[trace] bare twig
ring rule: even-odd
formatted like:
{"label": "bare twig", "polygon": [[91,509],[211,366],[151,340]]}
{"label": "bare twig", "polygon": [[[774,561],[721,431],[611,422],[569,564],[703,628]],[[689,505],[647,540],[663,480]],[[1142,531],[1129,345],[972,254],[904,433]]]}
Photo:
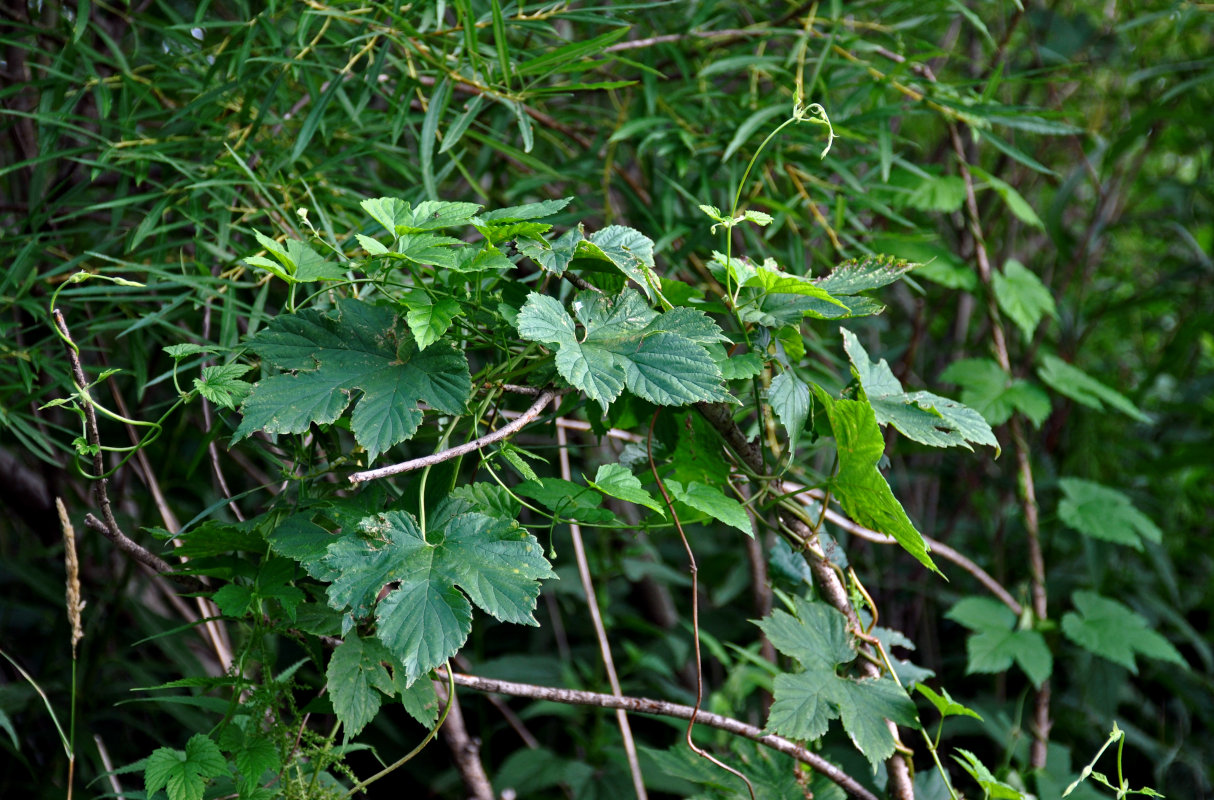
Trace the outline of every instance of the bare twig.
{"label": "bare twig", "polygon": [[[588,422],[564,417],[557,417],[553,421],[559,428],[583,432],[593,432],[593,428]],[[636,444],[641,444],[645,441],[643,436],[616,428],[611,428],[605,433],[607,437]],[[508,419],[517,419],[522,412],[504,410],[499,413]]]}
{"label": "bare twig", "polygon": [[[144,449],[139,447],[140,438],[132,425],[126,424],[126,429],[131,442],[136,448],[134,461],[135,471],[151,494],[165,529],[174,535],[180,531],[181,525],[169,503]],[[217,607],[209,597],[198,596],[192,599],[203,622],[199,632],[208,643],[225,672],[235,660],[226,626],[218,618],[220,614]],[[132,416],[122,396],[111,382],[111,394],[121,414],[128,419]],[[199,592],[209,589],[207,580],[203,578],[198,580]],[[174,547],[180,546],[181,542],[175,535],[172,541]]]}
{"label": "bare twig", "polygon": [[[924,534],[923,538],[932,553],[957,565],[976,579],[1017,616],[1022,613],[1023,607],[1003,586],[981,567],[966,556],[948,545]],[[880,544],[897,544],[894,538],[870,529],[855,522],[827,506],[824,510],[825,519],[841,529],[867,541]],[[787,491],[798,492],[797,498],[803,501],[811,498],[820,503],[826,499],[825,492],[815,489],[802,491],[800,486],[786,481],[782,487]]]}
{"label": "bare twig", "polygon": [[[1020,414],[1016,412],[1009,421],[1016,457],[1029,560],[1031,597],[1034,615],[1041,620],[1048,619],[1048,599],[1046,590],[1044,557],[1040,543],[1038,510],[1031,457]],[[992,288],[992,270],[983,234],[974,185],[958,126],[950,121],[949,130],[951,142],[965,188],[965,202],[979,276],[986,291],[988,316],[991,324],[992,342],[997,360],[1006,373],[1013,373],[1001,316]],[[1030,761],[1033,768],[1040,769],[1046,766],[1050,730],[1052,726],[1050,710],[1051,687],[1048,677],[1037,690],[1034,703],[1033,741],[1030,752]]]}
{"label": "bare twig", "polygon": [[[584,705],[689,720],[694,715],[700,724],[742,736],[793,758],[811,767],[859,800],[877,800],[876,796],[845,772],[815,753],[794,742],[779,736],[765,733],[759,728],[729,717],[704,711],[697,712],[693,707],[654,699],[606,694],[504,681],[458,673],[452,675],[456,684],[476,691],[502,694],[573,705]],[[436,670],[440,678],[446,678],[444,670]]]}
{"label": "bare twig", "polygon": [[125,800],[124,790],[115,773],[113,764],[107,749],[100,735],[94,734],[94,741],[96,746],[112,792],[120,800]]}
{"label": "bare twig", "polygon": [[450,703],[450,709],[442,725],[441,732],[463,781],[466,796],[475,800],[495,800],[493,789],[480,758],[480,743],[468,735],[458,700],[454,695],[448,696],[446,688],[441,681],[433,681],[435,691],[440,702]]}
{"label": "bare twig", "polygon": [[377,479],[434,465],[475,451],[487,445],[511,436],[539,416],[545,407],[562,392],[555,390],[545,390],[530,407],[511,422],[499,429],[464,444],[444,450],[434,454],[379,468],[355,473],[349,477],[350,482],[356,484],[364,481]]}
{"label": "bare twig", "polygon": [[725,29],[714,31],[695,31],[677,34],[668,34],[616,43],[604,49],[605,53],[645,48],[664,43],[679,42],[689,38],[706,39],[735,39],[756,36],[770,36],[772,31],[767,27],[747,29]]}
{"label": "bare twig", "polygon": [[[623,696],[606,631],[602,619],[595,588],[584,546],[580,526],[575,522],[570,522],[570,529],[578,572],[602,658],[614,697]],[[646,800],[647,794],[631,729],[625,711],[618,708],[616,715],[634,787],[638,800]],[[564,428],[557,426],[557,440],[559,448],[559,462],[562,478],[567,481],[571,479],[571,470],[567,447],[567,437]]]}
{"label": "bare twig", "polygon": [[192,576],[176,573],[170,564],[125,535],[119,528],[112,529],[90,512],[85,515],[85,526],[100,533],[112,542],[117,548],[137,562],[157,573],[165,576],[181,584],[188,592],[205,592],[208,588],[200,581]]}

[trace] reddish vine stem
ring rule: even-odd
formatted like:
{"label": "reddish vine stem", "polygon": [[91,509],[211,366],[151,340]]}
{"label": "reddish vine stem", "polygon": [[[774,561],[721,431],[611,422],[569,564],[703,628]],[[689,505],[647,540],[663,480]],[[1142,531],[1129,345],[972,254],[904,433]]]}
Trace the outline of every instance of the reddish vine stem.
{"label": "reddish vine stem", "polygon": [[653,455],[652,442],[654,428],[659,411],[655,411],[650,423],[646,444],[647,453],[653,477],[667,507],[688,557],[691,586],[692,612],[692,627],[695,663],[696,687],[696,701],[685,732],[685,740],[689,748],[699,756],[708,760],[724,770],[739,777],[746,783],[751,799],[755,800],[754,788],[750,780],[738,770],[726,764],[695,744],[693,738],[693,730],[703,701],[703,677],[699,628],[698,597],[698,569],[694,554],[669,495],[659,475]]}
{"label": "reddish vine stem", "polygon": [[[1045,581],[1045,566],[1040,540],[1039,520],[1030,452],[1019,413],[1014,413],[1010,425],[1016,457],[1028,550],[1033,615],[1040,620],[1048,619],[1048,599]],[[995,354],[1000,365],[1010,376],[1012,367],[1000,313],[992,288],[992,269],[981,225],[973,179],[957,125],[950,122],[949,131],[951,142],[965,188],[965,202],[980,280],[984,286]],[[1046,765],[1049,737],[1052,724],[1050,709],[1051,687],[1048,677],[1037,690],[1034,705],[1033,741],[1030,751],[1031,767],[1042,770]]]}

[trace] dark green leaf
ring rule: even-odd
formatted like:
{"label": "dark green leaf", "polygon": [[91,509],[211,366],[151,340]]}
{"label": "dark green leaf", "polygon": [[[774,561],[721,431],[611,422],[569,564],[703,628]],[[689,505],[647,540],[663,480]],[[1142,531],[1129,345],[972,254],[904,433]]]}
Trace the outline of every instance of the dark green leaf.
{"label": "dark green leaf", "polygon": [[660,315],[650,309],[636,292],[627,288],[619,298],[610,299],[596,293],[582,292],[574,302],[574,310],[586,334],[578,336],[577,324],[556,299],[532,292],[518,317],[518,329],[523,338],[556,346],[556,367],[564,378],[606,409],[626,387],[640,397],[662,405],[683,405],[699,401],[731,401],[721,385],[721,374],[704,345],[709,338],[724,338],[715,325],[701,313],[682,307]]}
{"label": "dark green leaf", "polygon": [[310,309],[278,317],[248,342],[250,348],[268,362],[295,374],[270,375],[257,383],[242,405],[243,419],[233,439],[238,440],[259,429],[272,433],[302,433],[313,423],[330,424],[344,412],[357,392],[361,393],[352,416],[352,428],[359,443],[367,449],[370,461],[388,448],[413,436],[423,416],[417,404],[422,401],[445,413],[460,414],[472,389],[466,358],[451,345],[436,345],[422,352],[391,310],[350,299],[339,301],[335,317]]}
{"label": "dark green leaf", "polygon": [[[538,579],[555,577],[535,539],[515,523],[477,513],[458,514],[446,520],[442,528],[423,533],[410,513],[394,510],[364,519],[358,533],[345,534],[328,548],[323,564],[338,574],[328,590],[330,605],[339,610],[350,609],[357,618],[375,610],[378,638],[404,667],[407,685],[453,656],[465,642],[471,626],[471,601],[496,618],[520,624],[537,625],[532,615],[539,590]],[[386,586],[389,590],[383,599],[378,599]],[[441,520],[440,509],[434,515]]]}
{"label": "dark green leaf", "polygon": [[327,688],[336,714],[343,727],[346,741],[356,736],[378,713],[382,700],[381,692],[391,697],[395,694],[392,679],[383,663],[391,660],[392,655],[378,640],[362,638],[352,632],[333,652],[326,672]]}
{"label": "dark green leaf", "polygon": [[894,537],[903,548],[931,570],[938,572],[923,540],[877,467],[884,450],[884,442],[871,405],[853,400],[835,400],[815,385],[814,394],[826,408],[837,445],[839,469],[831,484],[835,495],[846,513],[859,524]]}

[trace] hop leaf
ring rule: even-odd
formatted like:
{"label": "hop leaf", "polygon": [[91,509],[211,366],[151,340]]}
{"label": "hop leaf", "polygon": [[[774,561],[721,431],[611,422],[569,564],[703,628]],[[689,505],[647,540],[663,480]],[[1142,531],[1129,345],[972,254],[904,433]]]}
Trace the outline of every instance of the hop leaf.
{"label": "hop leaf", "polygon": [[[434,511],[435,527],[423,534],[413,516],[403,511],[391,511],[363,519],[360,533],[346,534],[328,547],[321,564],[335,576],[328,592],[330,606],[340,611],[350,609],[359,618],[375,609],[378,638],[404,667],[406,686],[456,653],[463,644],[471,628],[471,602],[500,620],[537,626],[533,613],[541,579],[555,577],[536,539],[512,521],[475,512],[459,513],[464,501],[454,500]],[[395,586],[380,600],[385,587]]]}
{"label": "hop leaf", "polygon": [[339,302],[335,317],[310,309],[277,318],[247,343],[263,360],[290,373],[262,377],[242,404],[243,419],[232,441],[237,441],[260,429],[272,433],[302,433],[313,423],[332,423],[341,416],[357,392],[360,396],[351,419],[356,441],[368,450],[369,460],[414,434],[422,420],[421,401],[447,413],[461,414],[472,388],[466,357],[449,344],[438,342],[422,351],[391,310],[348,298]]}
{"label": "hop leaf", "polygon": [[[564,378],[604,408],[619,397],[625,387],[638,396],[661,405],[683,405],[701,401],[732,401],[732,396],[723,390],[721,373],[705,345],[725,339],[718,326],[702,313],[681,307],[659,315],[634,290],[628,289],[614,299],[591,293],[580,293],[573,303],[577,323],[556,299],[532,292],[518,316],[518,329],[523,338],[555,346],[557,369]],[[578,336],[578,321],[585,332]]]}

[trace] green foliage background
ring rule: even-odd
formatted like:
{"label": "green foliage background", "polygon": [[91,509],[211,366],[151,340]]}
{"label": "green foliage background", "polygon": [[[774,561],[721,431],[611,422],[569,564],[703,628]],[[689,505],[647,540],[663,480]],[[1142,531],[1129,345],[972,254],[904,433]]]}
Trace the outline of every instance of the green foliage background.
{"label": "green foliage background", "polygon": [[[153,580],[80,522],[93,497],[75,465],[76,416],[43,404],[72,394],[71,373],[46,311],[55,290],[94,381],[106,366],[123,370],[92,389],[98,400],[133,419],[156,420],[178,400],[164,346],[191,342],[233,348],[304,297],[241,261],[263,249],[253,232],[311,239],[297,211],[306,206],[321,240],[350,250],[352,232],[376,232],[359,202],[381,196],[512,205],[574,196],[574,203],[550,218],[558,227],[628,225],[653,239],[658,272],[713,294],[710,255],[723,244],[698,206],[729,209],[752,153],[793,107],[795,85],[828,112],[837,139],[824,159],[821,126],[791,125],[764,152],[742,188],[743,206],[769,212],[773,224],[732,230],[733,253],[775,258],[790,273],[819,276],[846,259],[885,253],[924,264],[880,295],[887,312],[851,326],[875,361],[884,358],[903,387],[958,397],[994,425],[1003,453],[927,449],[886,428],[889,482],[920,530],[974,559],[1027,606],[1032,576],[1018,485],[1016,430],[1034,469],[1050,614],[1032,642],[990,643],[1002,611],[964,571],[949,569],[946,583],[900,551],[851,539],[845,552],[892,628],[918,647],[909,657],[984,718],[949,720],[943,744],[974,752],[1003,779],[1052,799],[1102,743],[1114,720],[1128,733],[1127,774],[1171,797],[1204,797],[1214,791],[1211,517],[1214,497],[1214,211],[1211,160],[1214,17],[1199,3],[1054,3],[1047,6],[965,1],[793,4],[693,2],[615,6],[515,5],[462,0],[421,10],[392,4],[264,3],[27,4],[5,10],[0,295],[0,452],[7,517],[0,521],[0,646],[32,675],[65,720],[72,673],[55,496],[64,498],[81,536],[86,625],[77,668],[77,792],[105,792],[98,733],[115,767],[133,763],[160,747],[206,749],[189,737],[216,725],[203,685],[191,702],[155,703],[137,689],[216,672],[164,585]],[[250,514],[266,506],[265,487],[324,469],[306,444],[281,436],[285,461],[263,447],[228,446],[241,416],[196,401],[166,418],[163,432],[109,482],[124,530],[172,559],[152,529],[231,518],[212,457]],[[677,539],[619,534],[592,537],[590,552],[626,693],[689,700],[686,561]],[[711,709],[764,721],[758,688],[771,680],[733,647],[758,653],[749,574],[737,531],[708,525],[696,529]],[[475,626],[465,653],[482,675],[601,689],[605,684],[571,565],[567,526],[552,531],[559,582],[544,583],[546,614],[558,609],[565,629]],[[611,713],[531,707],[526,720],[562,771],[527,796],[629,791]],[[62,797],[67,765],[39,696],[6,664],[0,668],[0,794]],[[491,776],[518,781],[532,763],[494,706],[463,691],[464,713]],[[836,393],[851,380],[835,323],[803,325],[802,374]],[[1051,768],[1033,776],[1028,768],[1038,639],[1052,661]],[[360,736],[388,763],[418,742],[424,730],[393,706]],[[463,791],[445,757],[430,757],[391,779],[453,798]],[[666,724],[637,722],[650,773],[677,775]],[[1133,612],[1184,659],[1181,666],[1152,638],[1116,651],[1111,640],[1134,628],[1107,599]],[[279,670],[314,652],[283,638],[251,643]],[[589,477],[606,456],[589,434],[568,445],[579,470]],[[433,451],[439,433],[424,421],[417,438],[392,450],[392,461]],[[991,260],[991,289],[980,280],[970,202]],[[993,362],[994,323],[1004,327],[1014,383]],[[80,269],[139,281],[144,287],[65,281]],[[836,741],[828,751],[868,781],[866,762]],[[551,436],[520,442],[555,464]],[[128,444],[127,428],[104,421],[103,440]],[[350,764],[363,776],[377,769],[369,754],[353,753]],[[693,784],[672,778],[653,789],[686,796]],[[958,156],[971,166],[976,194],[968,198]],[[643,432],[644,419],[612,421]],[[727,753],[727,738],[701,735]]]}

